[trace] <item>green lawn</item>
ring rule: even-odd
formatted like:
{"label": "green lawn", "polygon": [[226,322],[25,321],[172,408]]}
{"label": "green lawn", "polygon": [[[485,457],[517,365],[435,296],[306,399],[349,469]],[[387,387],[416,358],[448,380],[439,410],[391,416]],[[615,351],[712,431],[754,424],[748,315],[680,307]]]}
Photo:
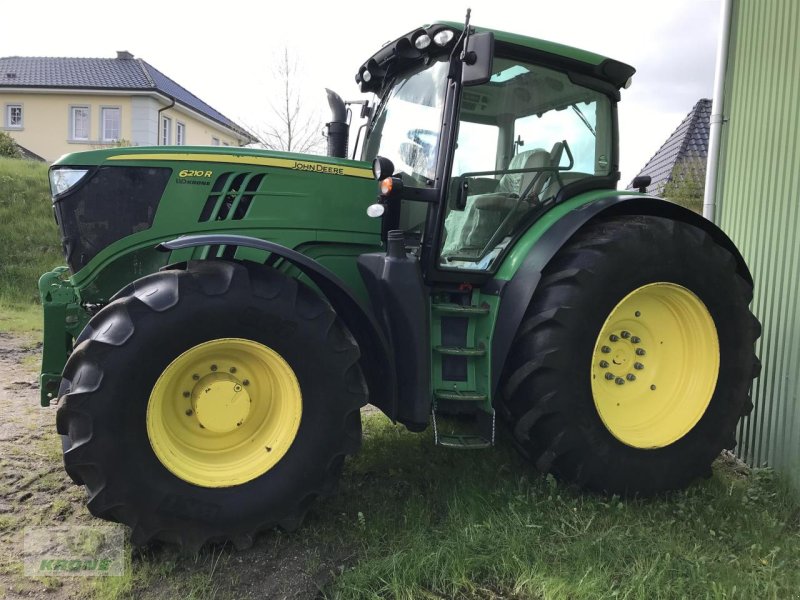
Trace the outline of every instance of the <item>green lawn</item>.
{"label": "green lawn", "polygon": [[[248,564],[264,564],[265,556],[312,553],[315,558],[304,566],[311,574],[333,548],[345,568],[333,569],[323,591],[324,597],[350,599],[500,599],[702,598],[797,599],[800,588],[800,509],[771,470],[750,470],[727,455],[716,463],[713,477],[685,491],[655,500],[626,500],[579,494],[537,474],[504,442],[496,450],[464,452],[433,448],[430,434],[410,434],[376,414],[365,418],[365,444],[360,454],[348,463],[338,495],[314,505],[305,525],[294,534],[266,533],[252,549],[240,554],[229,548],[209,548],[196,557],[182,557],[170,548],[133,553],[131,574],[124,581],[107,581],[93,591],[101,598],[171,597],[234,598],[241,596]],[[271,575],[260,575],[264,586]]]}
{"label": "green lawn", "polygon": [[[59,236],[52,210],[46,164],[32,161],[0,158],[0,239],[2,243],[2,255],[0,259],[0,314],[5,315],[9,312],[27,312],[31,304],[38,301],[38,291],[37,284],[39,276],[64,262],[60,249]],[[29,316],[17,315],[14,319],[23,323],[30,322]],[[6,324],[0,321],[0,328]]]}

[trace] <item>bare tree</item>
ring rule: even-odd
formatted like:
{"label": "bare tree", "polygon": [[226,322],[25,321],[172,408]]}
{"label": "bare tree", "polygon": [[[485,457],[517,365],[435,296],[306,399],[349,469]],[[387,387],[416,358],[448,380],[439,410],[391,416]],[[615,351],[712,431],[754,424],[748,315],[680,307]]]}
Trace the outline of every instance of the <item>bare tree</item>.
{"label": "bare tree", "polygon": [[266,125],[260,128],[254,128],[258,142],[266,148],[279,151],[316,154],[324,152],[325,141],[322,135],[323,123],[315,109],[301,103],[297,61],[291,57],[288,48],[284,48],[282,55],[275,60],[273,66],[273,76],[275,83],[273,100],[269,104],[272,115]]}

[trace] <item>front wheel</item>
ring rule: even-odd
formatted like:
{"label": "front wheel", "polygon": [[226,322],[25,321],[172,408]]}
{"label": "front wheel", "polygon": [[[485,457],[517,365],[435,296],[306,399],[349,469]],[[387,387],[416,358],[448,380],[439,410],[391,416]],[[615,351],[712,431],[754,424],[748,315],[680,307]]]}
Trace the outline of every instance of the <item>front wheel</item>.
{"label": "front wheel", "polygon": [[759,364],[753,349],[761,327],[748,309],[753,290],[737,271],[736,259],[702,230],[687,224],[657,217],[632,216],[593,222],[572,239],[547,266],[510,353],[502,388],[502,408],[511,425],[518,448],[541,470],[584,488],[611,493],[648,495],[684,487],[696,477],[709,474],[711,464],[722,449],[734,447],[737,420],[750,411],[749,388]]}
{"label": "front wheel", "polygon": [[258,531],[277,525],[290,529],[298,525],[312,499],[333,490],[345,458],[360,446],[360,408],[367,400],[357,345],[325,300],[301,283],[266,267],[221,261],[204,261],[144,277],[125,289],[88,323],[65,368],[57,420],[58,430],[65,438],[64,462],[69,474],[88,487],[90,512],[99,517],[131,525],[135,544],[159,539],[195,548],[210,540],[231,540],[239,547],[247,546]]}

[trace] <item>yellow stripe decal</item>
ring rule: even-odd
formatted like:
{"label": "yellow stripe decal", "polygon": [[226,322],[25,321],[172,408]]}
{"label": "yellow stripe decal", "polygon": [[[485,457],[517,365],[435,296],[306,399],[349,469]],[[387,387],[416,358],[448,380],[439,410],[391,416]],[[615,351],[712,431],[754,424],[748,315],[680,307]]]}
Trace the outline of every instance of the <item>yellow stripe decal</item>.
{"label": "yellow stripe decal", "polygon": [[111,156],[107,160],[135,160],[207,162],[240,164],[275,167],[326,174],[342,175],[373,179],[372,170],[361,168],[311,161],[239,155],[201,154],[179,153],[159,153],[157,154],[126,154]]}

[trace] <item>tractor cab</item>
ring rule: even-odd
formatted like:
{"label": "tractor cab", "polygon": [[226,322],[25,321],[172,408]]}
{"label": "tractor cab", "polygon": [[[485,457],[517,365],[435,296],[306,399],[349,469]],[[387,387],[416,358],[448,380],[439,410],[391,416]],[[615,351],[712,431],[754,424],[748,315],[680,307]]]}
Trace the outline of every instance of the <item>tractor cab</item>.
{"label": "tractor cab", "polygon": [[[388,45],[362,65],[356,77],[363,91],[373,91],[381,98],[369,122],[361,160],[376,160],[393,172],[375,172],[380,178],[393,177],[396,181],[380,199],[385,232],[396,228],[405,232],[410,245],[418,244],[426,281],[482,281],[495,272],[516,239],[550,208],[582,191],[617,187],[616,103],[620,85],[627,82],[634,70],[626,65],[573,49],[574,60],[562,55],[566,47],[500,32],[480,32],[451,23],[439,23],[412,32]],[[559,51],[558,59],[548,53]]]}

